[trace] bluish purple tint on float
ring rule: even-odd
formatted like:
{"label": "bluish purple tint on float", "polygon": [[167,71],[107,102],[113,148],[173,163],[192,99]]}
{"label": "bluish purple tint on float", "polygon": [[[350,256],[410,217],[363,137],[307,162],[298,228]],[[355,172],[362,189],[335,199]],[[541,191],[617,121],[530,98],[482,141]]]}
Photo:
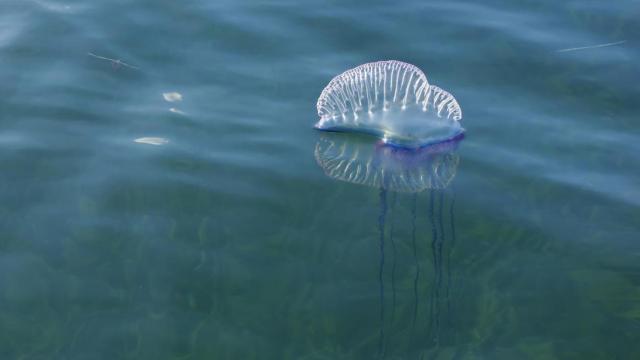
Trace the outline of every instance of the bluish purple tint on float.
{"label": "bluish purple tint on float", "polygon": [[462,118],[462,111],[456,99],[449,93],[434,85],[430,85],[424,73],[414,65],[393,60],[363,64],[334,77],[321,93],[317,103],[317,109],[320,120],[315,124],[315,128],[323,131],[364,133],[376,136],[386,143],[405,148],[418,148],[453,139],[464,132],[459,122]]}

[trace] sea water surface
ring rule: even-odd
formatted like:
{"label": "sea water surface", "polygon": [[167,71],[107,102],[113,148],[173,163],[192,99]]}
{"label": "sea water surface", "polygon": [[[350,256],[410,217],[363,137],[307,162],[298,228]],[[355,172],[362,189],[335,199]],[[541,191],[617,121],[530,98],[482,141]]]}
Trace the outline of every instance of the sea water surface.
{"label": "sea water surface", "polygon": [[[640,359],[640,86],[640,4],[636,1],[309,1],[1,0],[0,5],[0,359]],[[431,82],[454,94],[463,109],[466,138],[458,145],[455,175],[445,188],[411,194],[360,185],[327,176],[313,155],[323,135],[314,130],[317,97],[333,76],[364,62],[397,59],[421,67]]]}

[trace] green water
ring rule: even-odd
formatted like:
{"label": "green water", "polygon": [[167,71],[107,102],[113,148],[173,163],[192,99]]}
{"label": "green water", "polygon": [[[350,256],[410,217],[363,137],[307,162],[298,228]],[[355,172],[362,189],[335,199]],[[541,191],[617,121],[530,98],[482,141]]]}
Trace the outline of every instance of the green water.
{"label": "green water", "polygon": [[[148,1],[0,0],[0,359],[640,359],[640,126],[638,120],[640,36],[637,1],[532,1],[444,2]],[[420,66],[431,82],[454,94],[463,110],[466,138],[459,143],[453,175],[444,187],[413,193],[396,193],[327,176],[315,157],[316,144],[325,136],[314,130],[317,97],[332,77],[358,64],[384,59],[402,60]],[[560,50],[622,41],[618,45],[567,51]],[[160,146],[134,140],[146,137],[163,138]],[[163,93],[181,93],[182,101],[167,102]]]}

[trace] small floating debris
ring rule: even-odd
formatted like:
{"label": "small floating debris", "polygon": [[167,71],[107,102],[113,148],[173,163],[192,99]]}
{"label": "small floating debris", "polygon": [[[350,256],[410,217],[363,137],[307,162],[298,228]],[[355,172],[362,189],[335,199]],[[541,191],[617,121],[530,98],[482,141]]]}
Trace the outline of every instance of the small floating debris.
{"label": "small floating debris", "polygon": [[561,53],[562,52],[566,52],[591,49],[606,47],[618,45],[625,43],[626,43],[626,40],[621,40],[623,41],[619,41],[610,43],[599,44],[588,46],[569,48],[557,50],[557,52]]}
{"label": "small floating debris", "polygon": [[182,96],[180,93],[176,92],[170,92],[168,93],[163,93],[163,98],[168,102],[175,102],[182,101]]}
{"label": "small floating debris", "polygon": [[176,108],[170,108],[169,111],[176,114],[182,115],[186,115],[186,113]]}
{"label": "small floating debris", "polygon": [[89,52],[88,55],[95,58],[108,61],[111,62],[114,68],[117,68],[121,66],[127,67],[135,70],[139,69],[139,67],[126,63],[119,59],[114,59],[94,54],[95,53]]}
{"label": "small floating debris", "polygon": [[169,140],[159,137],[142,137],[134,140],[134,142],[144,144],[159,146],[167,144]]}

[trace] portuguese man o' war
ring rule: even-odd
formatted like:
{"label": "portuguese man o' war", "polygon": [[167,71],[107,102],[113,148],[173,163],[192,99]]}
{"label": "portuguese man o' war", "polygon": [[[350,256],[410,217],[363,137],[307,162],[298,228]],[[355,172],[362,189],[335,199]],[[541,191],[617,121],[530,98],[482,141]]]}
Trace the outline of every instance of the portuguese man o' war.
{"label": "portuguese man o' war", "polygon": [[429,83],[424,73],[414,65],[393,60],[362,64],[355,68],[348,70],[332,79],[322,92],[317,102],[317,109],[320,119],[315,126],[319,130],[343,132],[355,132],[371,134],[380,137],[385,143],[406,148],[417,148],[452,139],[465,132],[459,122],[462,118],[462,111],[457,101],[449,92]]}
{"label": "portuguese man o' war", "polygon": [[[364,137],[341,134],[322,134],[315,148],[315,159],[327,176],[341,181],[373,187],[379,190],[379,211],[377,219],[379,255],[378,278],[379,287],[380,323],[378,347],[379,357],[384,358],[395,335],[387,331],[396,328],[396,262],[398,234],[410,235],[413,257],[413,311],[408,344],[420,345],[424,332],[436,351],[443,339],[443,325],[452,322],[451,290],[454,286],[451,272],[452,250],[456,242],[454,219],[454,194],[451,190],[451,205],[446,205],[445,189],[451,186],[460,160],[456,150],[465,133],[459,122],[463,116],[460,106],[452,95],[436,86],[429,84],[423,72],[413,65],[397,61],[380,61],[359,66],[336,77],[326,86],[317,102],[317,108],[320,119],[315,126],[319,130],[334,132],[351,132],[374,135],[382,139],[376,142]],[[410,200],[410,228],[402,232],[395,228],[401,221],[396,219],[397,206],[403,199]],[[426,215],[428,232],[420,233],[418,223],[422,217],[418,211],[424,192],[428,199]],[[421,267],[420,255],[425,247],[430,248],[433,269]],[[388,298],[384,280],[390,272],[391,282],[391,313],[385,311]],[[425,278],[430,293],[429,300],[420,295]],[[418,319],[424,315],[428,316],[428,326],[418,326]],[[445,226],[445,208],[449,208],[449,226]],[[422,245],[420,239],[429,239],[429,243]],[[431,350],[422,348],[422,355]],[[390,263],[385,255],[392,255]],[[447,322],[442,310],[446,310]]]}

